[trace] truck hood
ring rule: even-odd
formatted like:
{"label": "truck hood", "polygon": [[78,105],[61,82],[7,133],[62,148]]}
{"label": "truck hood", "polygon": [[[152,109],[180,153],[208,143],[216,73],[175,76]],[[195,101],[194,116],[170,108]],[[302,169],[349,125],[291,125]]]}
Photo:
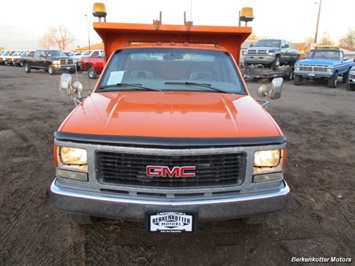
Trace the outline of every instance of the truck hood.
{"label": "truck hood", "polygon": [[304,60],[300,60],[295,64],[302,65],[327,65],[325,66],[341,64],[341,61],[339,60],[320,59],[302,59]]}
{"label": "truck hood", "polygon": [[93,93],[74,109],[63,122],[59,129],[60,132],[112,136],[139,136],[181,138],[224,138],[253,137],[273,137],[282,136],[281,130],[266,110],[251,97],[247,95],[241,95],[220,93],[180,92],[143,92],[107,92]]}

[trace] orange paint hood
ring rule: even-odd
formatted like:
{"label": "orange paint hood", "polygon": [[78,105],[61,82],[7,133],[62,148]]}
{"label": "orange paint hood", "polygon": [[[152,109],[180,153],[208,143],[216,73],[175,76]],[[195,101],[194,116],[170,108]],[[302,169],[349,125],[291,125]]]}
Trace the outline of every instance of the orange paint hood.
{"label": "orange paint hood", "polygon": [[220,93],[178,92],[140,92],[110,92],[92,93],[83,103],[76,107],[61,125],[59,131],[70,133],[109,136],[135,136],[177,138],[238,138],[269,137],[282,136],[282,132],[266,110],[259,105],[253,98],[247,95],[240,95]]}

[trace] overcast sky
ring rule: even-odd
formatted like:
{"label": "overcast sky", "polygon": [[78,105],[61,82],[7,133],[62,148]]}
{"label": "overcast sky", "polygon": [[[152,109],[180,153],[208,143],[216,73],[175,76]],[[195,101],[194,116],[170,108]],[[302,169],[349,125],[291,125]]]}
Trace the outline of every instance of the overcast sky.
{"label": "overcast sky", "polygon": [[[255,20],[247,25],[253,26],[253,31],[256,35],[271,38],[280,38],[295,42],[304,42],[307,37],[315,37],[319,0],[131,0],[127,1],[119,0],[103,0],[107,10],[107,22],[152,23],[153,19],[158,19],[161,10],[163,24],[182,24],[184,11],[186,11],[187,20],[192,20],[195,25],[224,25],[229,26],[238,25],[238,13],[242,7],[253,7]],[[71,48],[79,46],[87,46],[89,37],[92,44],[102,41],[92,28],[92,22],[98,20],[92,16],[92,6],[95,1],[89,0],[64,0],[58,1],[36,0],[0,0],[1,13],[0,20],[0,47],[7,49],[38,49],[38,41],[51,26],[65,25],[76,37],[75,43]],[[350,29],[355,30],[355,0],[322,0],[322,5],[318,33],[318,41],[325,33],[336,42],[340,37],[345,35]]]}

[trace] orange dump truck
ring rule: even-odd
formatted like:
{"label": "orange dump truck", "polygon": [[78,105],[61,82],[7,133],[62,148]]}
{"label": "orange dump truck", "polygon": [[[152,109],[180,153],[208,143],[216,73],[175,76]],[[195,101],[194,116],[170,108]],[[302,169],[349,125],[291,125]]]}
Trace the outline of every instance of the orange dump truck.
{"label": "orange dump truck", "polygon": [[275,79],[268,89],[262,85],[257,94],[268,97],[268,100],[255,100],[249,92],[238,67],[240,46],[251,32],[251,27],[195,26],[187,23],[183,25],[164,25],[155,22],[151,25],[95,22],[93,26],[104,41],[107,63],[93,91],[85,98],[80,97],[83,89],[80,82],[71,82],[71,74],[62,74],[60,90],[74,97],[77,105],[54,134],[54,155],[56,170],[55,178],[50,188],[53,205],[62,210],[69,212],[77,222],[90,222],[92,217],[104,217],[117,219],[145,221],[148,232],[194,232],[199,221],[243,218],[281,210],[286,208],[289,188],[284,179],[284,171],[286,160],[286,139],[276,122],[265,109],[270,99],[277,99],[281,93],[282,79]]}

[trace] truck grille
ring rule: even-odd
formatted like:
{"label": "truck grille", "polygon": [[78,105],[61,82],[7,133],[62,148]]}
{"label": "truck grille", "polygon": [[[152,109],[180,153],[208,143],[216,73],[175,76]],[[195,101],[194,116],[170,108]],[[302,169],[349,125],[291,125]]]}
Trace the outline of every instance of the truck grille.
{"label": "truck grille", "polygon": [[303,71],[321,72],[326,72],[327,70],[329,68],[322,65],[300,65],[300,70]]}
{"label": "truck grille", "polygon": [[61,59],[60,62],[61,65],[74,64],[74,63],[73,59]]}
{"label": "truck grille", "polygon": [[[234,154],[193,155],[170,156],[131,154],[98,151],[96,154],[96,174],[98,181],[102,183],[119,184],[138,186],[163,187],[174,187],[172,188],[184,187],[232,185],[239,185],[243,182],[245,174],[246,158],[246,154],[242,153]],[[196,168],[194,177],[151,177],[146,175],[146,167],[147,165],[166,166],[172,169],[176,166],[195,166]]]}
{"label": "truck grille", "polygon": [[266,50],[251,50],[247,52],[249,53],[247,54],[253,54],[251,55],[258,54],[265,55],[269,52]]}

